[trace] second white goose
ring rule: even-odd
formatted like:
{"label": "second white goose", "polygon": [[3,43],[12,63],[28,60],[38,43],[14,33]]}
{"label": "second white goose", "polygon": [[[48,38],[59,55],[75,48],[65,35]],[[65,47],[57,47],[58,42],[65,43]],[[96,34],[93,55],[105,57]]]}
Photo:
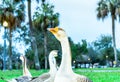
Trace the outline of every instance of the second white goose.
{"label": "second white goose", "polygon": [[50,69],[48,73],[45,73],[41,75],[35,79],[34,79],[29,82],[54,82],[54,80],[57,70],[56,61],[55,57],[57,56],[57,50],[52,50],[49,55],[49,61]]}

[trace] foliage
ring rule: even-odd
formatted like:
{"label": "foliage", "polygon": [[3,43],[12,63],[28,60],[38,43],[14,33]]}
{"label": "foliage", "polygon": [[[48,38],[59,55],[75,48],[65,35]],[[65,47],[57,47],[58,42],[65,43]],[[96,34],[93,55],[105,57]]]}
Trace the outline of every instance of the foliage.
{"label": "foliage", "polygon": [[[47,3],[46,4],[44,0],[41,0],[44,2],[41,4],[38,5],[40,6],[37,6],[36,10],[32,19],[33,20],[32,22],[34,26],[32,26],[38,30],[33,30],[35,31],[34,34],[36,41],[35,43],[37,44],[38,56],[39,60],[41,63],[41,68],[44,68],[45,66],[44,61],[48,59],[45,59],[44,45],[46,45],[44,42],[44,38],[47,37],[47,58],[48,56],[50,51],[55,49],[59,51],[59,55],[57,59],[58,64],[62,63],[61,62],[61,54],[62,56],[61,48],[60,44],[52,34],[47,31],[47,27],[48,28],[54,27],[59,25],[59,13],[54,11],[54,5]],[[1,4],[0,7],[0,22],[2,26],[4,20],[9,21],[9,28],[13,28],[12,31],[13,38],[12,40],[17,43],[23,42],[21,43],[25,44],[25,48],[27,48],[26,52],[26,56],[28,60],[29,63],[28,66],[33,69],[35,68],[34,59],[34,54],[35,50],[31,49],[31,46],[27,47],[29,48],[26,47],[28,44],[29,46],[32,41],[31,37],[30,36],[30,29],[28,25],[24,23],[21,22],[25,20],[24,15],[25,17],[25,12],[24,10],[25,6],[22,1],[24,0],[13,0],[13,2],[9,0],[3,0],[4,4]],[[88,44],[86,40],[81,40],[81,42],[75,43],[74,42],[70,36],[69,39],[72,55],[72,62],[75,61],[86,63],[82,55],[84,55],[89,58],[91,59],[86,61],[88,62],[87,63],[89,62],[93,64],[98,62],[102,65],[105,65],[106,63],[106,59],[110,61],[112,61],[114,60],[114,56],[112,42],[112,37],[110,36],[103,35],[95,41],[93,43],[95,44],[90,44],[90,46],[86,45]],[[117,2],[115,2],[119,0],[100,0],[100,1],[98,4],[97,12],[98,10],[97,16],[98,18],[102,18],[103,19],[110,15],[115,15],[115,19],[119,18],[120,14],[120,3]],[[16,63],[13,63],[14,68],[16,68],[16,64],[17,58],[20,55],[14,47],[11,48],[13,49],[12,52],[13,52],[12,56],[11,56],[13,60],[12,61]],[[3,50],[3,48],[0,44],[0,57],[2,56]],[[117,51],[118,55],[118,59],[120,60],[120,51]],[[20,28],[15,28],[17,27],[22,27]],[[9,33],[6,34],[9,35]],[[19,66],[18,68],[20,68]],[[16,30],[13,30],[14,29]],[[19,60],[18,61],[19,63]]]}
{"label": "foliage", "polygon": [[105,62],[106,58],[106,56],[109,61],[113,61],[114,60],[114,56],[112,44],[112,37],[108,35],[109,36],[101,35],[101,37],[97,40],[94,42],[95,50],[96,48],[97,52],[101,53],[100,54],[99,56],[101,61],[104,62]]}
{"label": "foliage", "polygon": [[23,23],[21,22],[25,20],[24,15],[25,17],[24,11],[25,5],[21,2],[18,3],[18,2],[11,1],[7,0],[3,0],[3,2],[0,6],[0,20],[1,26],[5,20],[6,21],[8,22],[8,27],[12,29],[16,27],[20,27],[20,24]]}
{"label": "foliage", "polygon": [[[25,6],[22,2],[21,0],[18,2],[15,1],[17,0],[13,1],[7,0],[2,0],[2,3],[0,5],[0,24],[5,27],[5,31],[7,27],[8,31],[9,29],[9,39],[8,37],[9,43],[9,51],[8,49],[9,55],[9,68],[11,71],[12,67],[12,58],[11,60],[12,52],[12,33],[13,29],[17,28],[15,27],[20,27],[22,22],[25,20],[24,17],[25,16],[24,13]],[[3,24],[6,23],[6,25]]]}
{"label": "foliage", "polygon": [[113,15],[116,17],[113,19],[116,19],[118,15],[119,19],[120,17],[120,5],[119,0],[101,0],[98,2],[97,13],[98,11],[97,15],[98,19],[102,18],[102,19],[106,18],[109,14],[110,12],[111,17]]}
{"label": "foliage", "polygon": [[100,19],[105,19],[108,15],[109,17],[109,13],[111,15],[112,25],[112,36],[113,44],[114,58],[116,63],[115,64],[117,67],[118,65],[118,61],[117,52],[116,45],[115,32],[115,19],[117,19],[117,15],[120,21],[120,11],[119,13],[120,5],[119,1],[120,2],[119,0],[101,0],[98,2],[97,13],[97,18]]}
{"label": "foliage", "polygon": [[112,47],[112,37],[109,35],[101,35],[99,39],[94,42],[94,45],[97,50],[98,50],[101,49],[99,50],[106,48]]}
{"label": "foliage", "polygon": [[3,51],[3,47],[0,43],[0,55],[2,55]]}
{"label": "foliage", "polygon": [[93,46],[89,46],[88,49],[88,53],[87,54],[89,57],[89,62],[93,64],[96,63],[100,62],[99,59],[100,61],[99,57],[99,53],[95,50],[94,50]]}
{"label": "foliage", "polygon": [[[39,56],[39,60],[41,63],[41,68],[42,68],[46,67],[44,66],[45,64],[44,63],[45,59],[44,56],[45,58],[44,53],[44,49],[43,45],[44,47],[43,38],[43,34],[39,33],[37,37],[38,37],[37,40],[38,52]],[[60,44],[56,39],[51,33],[48,33],[48,51],[47,55],[49,55],[50,51],[55,50],[59,50],[57,51],[61,52],[60,45]],[[33,60],[34,56],[33,57],[34,54],[33,53],[34,51],[30,48],[26,50],[26,55],[29,60]],[[34,68],[34,64],[33,63],[35,62],[31,61],[29,62],[31,63],[30,66],[32,68]],[[60,58],[57,58],[58,62],[59,64],[60,62]],[[33,64],[33,65],[32,66],[32,64]]]}
{"label": "foliage", "polygon": [[48,54],[47,56],[48,52],[47,43],[47,37],[48,39],[47,35],[48,37],[47,32],[47,28],[51,27],[55,27],[59,25],[59,21],[58,17],[59,19],[59,14],[58,13],[54,13],[54,9],[53,11],[54,7],[54,6],[50,4],[43,1],[42,2],[41,7],[37,7],[37,11],[36,11],[34,16],[33,17],[33,23],[35,28],[39,30],[40,33],[41,31],[43,35],[43,39],[44,45],[43,44],[44,48],[45,62],[45,66],[46,70],[48,65],[47,64],[48,60],[47,62]]}
{"label": "foliage", "polygon": [[75,44],[69,36],[69,40],[72,54],[72,61],[75,61],[73,62],[78,61],[75,63],[81,62],[85,62],[83,58],[82,59],[82,55],[87,53],[88,51],[87,47],[87,43],[86,40],[82,40],[82,41],[81,45],[80,43]]}
{"label": "foliage", "polygon": [[35,13],[33,17],[33,22],[34,26],[40,30],[41,32],[41,30],[45,30],[45,32],[47,28],[50,27],[55,27],[59,25],[59,18],[58,20],[59,16],[59,13],[54,12],[54,6],[49,3],[44,3],[46,4],[42,4],[39,8],[39,6],[37,7]]}

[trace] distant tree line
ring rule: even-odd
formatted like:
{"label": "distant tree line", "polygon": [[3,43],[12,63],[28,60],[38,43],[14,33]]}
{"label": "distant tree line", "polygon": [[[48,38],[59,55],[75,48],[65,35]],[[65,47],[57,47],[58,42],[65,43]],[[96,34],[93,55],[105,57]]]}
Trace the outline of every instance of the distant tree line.
{"label": "distant tree line", "polygon": [[[61,61],[61,57],[62,53],[61,52],[61,48],[60,44],[55,38],[52,34],[47,31],[47,28],[55,27],[59,25],[60,21],[59,20],[59,13],[54,11],[54,5],[53,5],[43,0],[42,1],[36,0],[37,4],[34,13],[32,9],[31,3],[34,1],[28,0],[2,0],[0,6],[0,25],[1,29],[4,27],[5,33],[7,37],[3,37],[3,39],[8,39],[6,40],[10,43],[5,47],[1,43],[0,48],[0,68],[3,69],[4,60],[6,63],[6,68],[11,70],[13,69],[17,69],[21,68],[21,63],[18,57],[22,54],[21,53],[17,51],[17,47],[12,45],[14,44],[12,43],[23,43],[25,48],[26,48],[25,54],[28,60],[28,64],[29,68],[38,70],[43,68],[48,69],[49,65],[48,64],[48,56],[50,51],[54,49],[59,50],[59,55],[57,59],[58,65],[59,65]],[[112,21],[113,34],[112,37],[108,35],[101,35],[100,38],[95,41],[91,43],[89,43],[85,40],[84,39],[77,43],[74,43],[74,42],[70,36],[69,40],[72,53],[72,63],[77,67],[78,64],[87,63],[92,63],[90,64],[98,63],[101,65],[106,65],[106,61],[112,62],[112,64],[115,60],[115,63],[119,62],[120,57],[119,56],[120,52],[119,51],[116,47],[115,38],[114,24],[115,16],[114,8],[120,9],[119,8],[119,3],[115,4],[115,2],[110,2],[110,8],[112,8],[112,9],[108,11],[108,6],[106,3],[108,0],[102,0],[98,3],[98,9],[97,7],[98,12],[97,17],[100,18],[105,19],[103,18],[107,16],[107,13],[111,13]],[[6,27],[3,25],[4,21],[8,23]],[[6,47],[6,57],[3,51]],[[25,5],[25,3],[26,2],[29,4]],[[26,11],[28,12],[26,14],[25,10]],[[110,1],[112,1],[113,0],[109,0]],[[33,12],[33,16],[32,13],[32,11]]]}

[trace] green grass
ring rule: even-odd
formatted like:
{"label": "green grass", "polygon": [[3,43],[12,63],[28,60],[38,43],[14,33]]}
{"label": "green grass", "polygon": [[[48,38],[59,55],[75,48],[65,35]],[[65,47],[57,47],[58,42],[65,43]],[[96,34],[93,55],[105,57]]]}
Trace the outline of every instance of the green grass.
{"label": "green grass", "polygon": [[[86,69],[86,70],[85,69],[75,69],[74,71],[79,74],[84,75],[90,78],[93,82],[120,82],[120,72],[117,72],[117,71],[120,71],[119,69],[120,69],[120,68],[119,69],[118,68],[108,68],[108,69],[105,68],[105,69]],[[107,71],[107,70],[113,70],[113,71],[116,71],[116,72],[100,72],[101,70],[104,70]],[[94,72],[94,70],[98,70],[99,72]],[[82,71],[86,71],[86,72],[82,72]],[[118,70],[116,71],[116,70]]]}
{"label": "green grass", "polygon": [[[100,68],[96,68],[94,69],[74,69],[74,73],[75,72],[79,74],[84,75],[88,77],[94,82],[120,82],[120,68],[104,68],[106,69]],[[5,77],[3,78],[9,79],[17,77],[21,75],[22,75],[22,70],[14,70],[10,71],[0,71],[0,77]],[[40,70],[38,71],[34,70],[30,70],[30,72],[31,72],[33,76],[38,76],[43,73],[48,72],[48,70]],[[0,82],[3,82],[5,81],[2,81],[0,78]],[[108,71],[110,72],[105,72]]]}

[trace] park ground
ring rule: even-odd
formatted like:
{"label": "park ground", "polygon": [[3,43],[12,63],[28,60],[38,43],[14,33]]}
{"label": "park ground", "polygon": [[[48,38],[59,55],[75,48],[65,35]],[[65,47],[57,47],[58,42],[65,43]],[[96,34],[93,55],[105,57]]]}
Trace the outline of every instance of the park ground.
{"label": "park ground", "polygon": [[[86,76],[94,82],[120,82],[120,68],[91,68],[87,69],[81,68],[83,69],[73,69],[74,71],[75,72],[79,74],[84,75]],[[22,70],[14,70],[10,71],[8,70],[6,71],[0,71],[0,77],[3,77],[7,79],[11,79],[16,77],[20,77],[18,76],[22,75]],[[48,72],[48,70],[30,70],[30,72],[31,72],[33,76],[38,76],[42,74],[43,73]],[[4,81],[0,79],[0,82],[6,82]]]}

